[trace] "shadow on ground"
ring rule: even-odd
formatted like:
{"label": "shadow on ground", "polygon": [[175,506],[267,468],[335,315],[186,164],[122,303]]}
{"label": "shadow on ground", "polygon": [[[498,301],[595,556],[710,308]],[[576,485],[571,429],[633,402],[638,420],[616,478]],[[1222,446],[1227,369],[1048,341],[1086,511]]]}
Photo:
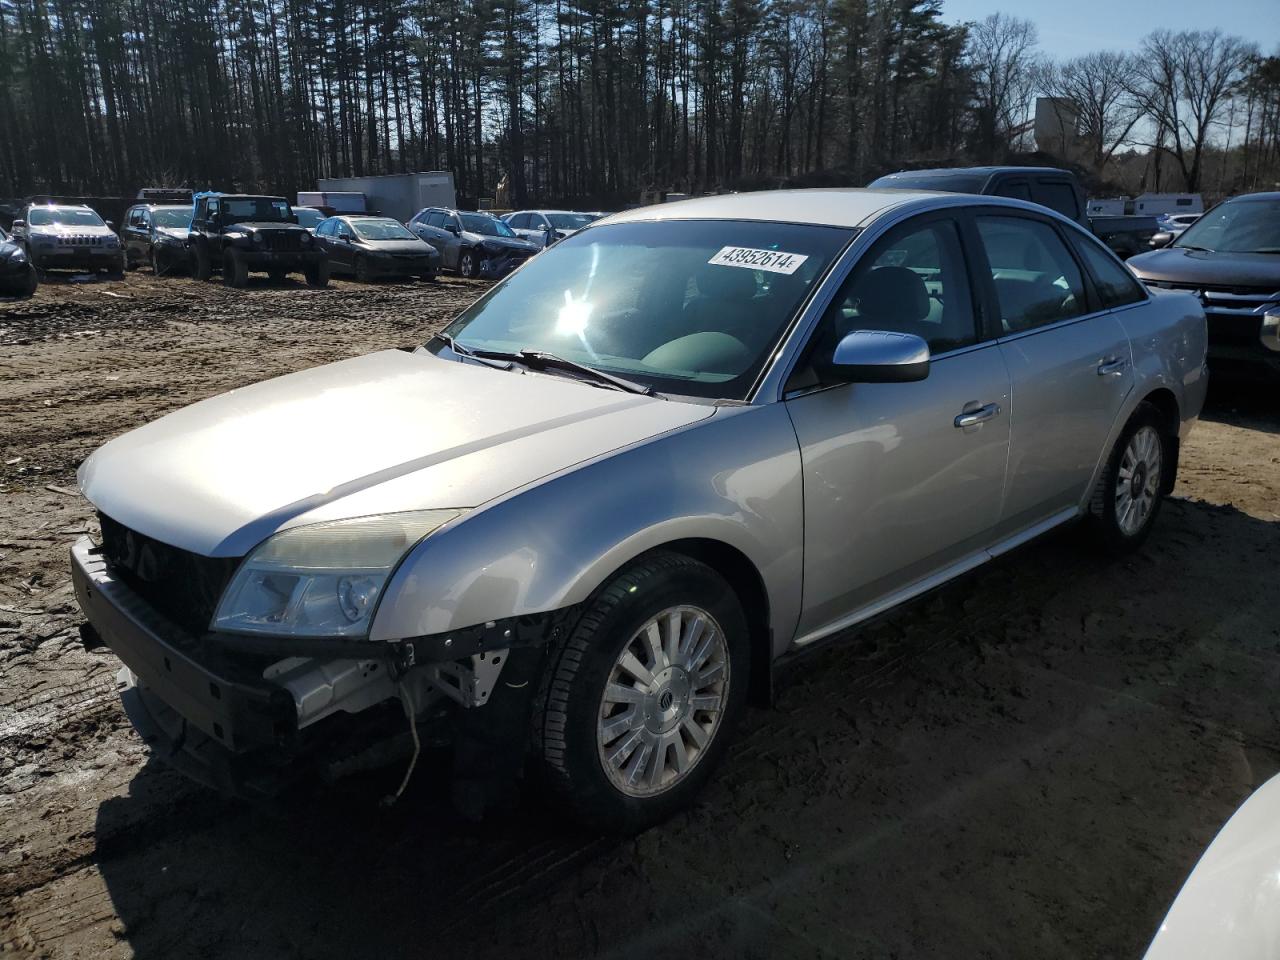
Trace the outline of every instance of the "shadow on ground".
{"label": "shadow on ground", "polygon": [[1139,957],[1190,867],[1236,805],[1280,766],[1280,637],[1271,596],[1258,592],[1258,564],[1277,565],[1280,527],[1226,507],[1174,500],[1143,553],[1104,563],[1069,530],[1002,559],[880,623],[806,658],[788,677],[774,710],[752,712],[723,769],[695,809],[631,841],[610,841],[576,832],[533,802],[506,819],[474,827],[449,812],[444,788],[421,769],[405,798],[389,811],[376,805],[388,782],[373,779],[269,809],[245,806],[192,790],[154,760],[135,777],[129,795],[99,807],[97,864],[136,957],[801,957]]}

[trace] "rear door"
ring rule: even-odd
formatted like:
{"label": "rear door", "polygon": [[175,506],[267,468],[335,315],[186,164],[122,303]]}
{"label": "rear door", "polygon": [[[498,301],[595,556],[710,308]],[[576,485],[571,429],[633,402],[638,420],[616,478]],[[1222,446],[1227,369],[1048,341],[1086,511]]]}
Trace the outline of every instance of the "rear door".
{"label": "rear door", "polygon": [[1134,379],[1130,343],[1121,322],[1102,306],[1059,226],[1050,218],[1023,211],[988,208],[975,213],[969,247],[981,267],[979,279],[1000,350],[1011,378],[1010,459],[1000,533],[1009,534],[1075,510],[1086,496],[1088,484]]}
{"label": "rear door", "polygon": [[[980,336],[959,224],[950,216],[933,214],[914,218],[890,230],[858,262],[827,309],[802,362],[789,383],[786,403],[801,447],[805,514],[802,638],[820,633],[982,551],[999,519],[1009,443],[1009,381],[999,347]],[[814,357],[829,356],[841,337],[861,328],[921,335],[929,344],[932,357],[928,378],[910,383],[823,384]]]}

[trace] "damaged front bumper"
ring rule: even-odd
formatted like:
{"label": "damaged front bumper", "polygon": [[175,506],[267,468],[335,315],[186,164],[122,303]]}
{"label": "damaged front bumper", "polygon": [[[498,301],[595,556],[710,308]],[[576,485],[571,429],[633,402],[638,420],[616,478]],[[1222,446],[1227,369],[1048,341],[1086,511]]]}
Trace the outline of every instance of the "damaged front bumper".
{"label": "damaged front bumper", "polygon": [[[353,758],[364,753],[395,759],[379,746],[405,732],[402,699],[407,693],[418,719],[457,707],[457,757],[463,770],[481,771],[481,778],[510,775],[522,756],[529,708],[545,645],[563,632],[566,612],[492,622],[441,635],[385,643],[250,637],[222,634],[191,635],[155,610],[117,576],[87,536],[71,547],[71,572],[77,599],[93,630],[125,665],[116,678],[125,710],[138,733],[158,756],[195,780],[239,796],[270,796],[306,771],[359,769]],[[471,756],[478,744],[489,756]]]}

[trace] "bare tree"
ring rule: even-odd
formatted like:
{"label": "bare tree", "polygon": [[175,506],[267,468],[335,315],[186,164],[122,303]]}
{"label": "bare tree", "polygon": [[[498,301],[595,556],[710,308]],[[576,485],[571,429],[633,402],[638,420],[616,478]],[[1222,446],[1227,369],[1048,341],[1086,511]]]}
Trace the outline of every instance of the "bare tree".
{"label": "bare tree", "polygon": [[1201,186],[1204,150],[1215,126],[1221,125],[1232,93],[1243,78],[1245,69],[1256,54],[1256,48],[1240,38],[1227,36],[1215,31],[1157,31],[1145,38],[1140,55],[1136,58],[1131,91],[1155,130],[1155,139],[1149,146],[1172,157],[1178,165],[1186,191],[1198,191]]}
{"label": "bare tree", "polygon": [[1130,91],[1136,68],[1133,56],[1126,53],[1100,51],[1048,66],[1038,73],[1038,89],[1046,96],[1070,105],[1072,118],[1078,126],[1080,142],[1092,168],[1099,175],[1118,149],[1128,143],[1142,113],[1142,107]]}
{"label": "bare tree", "polygon": [[994,159],[999,148],[1010,145],[1025,128],[1028,104],[1033,90],[1037,64],[1038,31],[1031,21],[996,12],[970,27],[969,58],[971,62],[974,88],[975,136],[977,151],[987,159]]}

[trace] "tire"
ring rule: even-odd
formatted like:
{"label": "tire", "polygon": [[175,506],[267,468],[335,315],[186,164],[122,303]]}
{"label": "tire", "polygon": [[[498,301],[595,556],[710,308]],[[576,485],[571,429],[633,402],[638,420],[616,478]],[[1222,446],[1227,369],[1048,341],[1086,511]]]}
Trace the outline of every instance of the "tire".
{"label": "tire", "polygon": [[463,278],[473,279],[479,277],[480,267],[480,262],[479,255],[473,250],[467,250],[462,252],[459,261],[459,273]]}
{"label": "tire", "polygon": [[243,257],[235,248],[228,248],[224,253],[223,276],[224,284],[237,289],[244,288],[248,281],[248,266]]}
{"label": "tire", "polygon": [[310,288],[324,288],[328,286],[330,277],[329,264],[325,261],[316,261],[305,266],[303,271],[306,283]]}
{"label": "tire", "polygon": [[163,272],[160,266],[158,256],[155,249],[153,248],[150,254],[150,263],[154,277],[159,277],[163,276]]}
{"label": "tire", "polygon": [[1087,517],[1087,527],[1097,545],[1110,555],[1121,556],[1138,549],[1150,535],[1166,492],[1174,486],[1168,472],[1175,468],[1176,460],[1171,439],[1164,433],[1160,410],[1145,401],[1136,410],[1120,434],[1094,491]]}
{"label": "tire", "polygon": [[38,288],[39,282],[38,273],[34,265],[28,264],[28,274],[25,286],[20,288],[19,295],[26,297],[34,296]]}
{"label": "tire", "polygon": [[288,275],[289,271],[279,268],[273,268],[268,271],[269,279],[274,283],[279,284],[284,282]]}
{"label": "tire", "polygon": [[208,282],[212,275],[212,258],[205,243],[198,243],[194,251],[194,264],[193,271],[195,279]]}
{"label": "tire", "polygon": [[355,258],[354,269],[354,276],[356,281],[363,284],[368,284],[372,282],[372,277],[370,273],[369,266],[367,259],[363,256]]}
{"label": "tire", "polygon": [[[663,552],[640,559],[602,588],[587,604],[575,628],[551,651],[535,706],[533,737],[541,780],[560,808],[571,810],[576,821],[610,833],[632,833],[662,821],[690,803],[721,761],[745,706],[750,678],[750,643],[746,619],[734,590],[713,569],[686,556]],[[666,624],[673,610],[681,617],[682,631],[703,617],[703,630],[686,648],[677,641],[672,659]],[[660,618],[660,649],[655,649],[646,639],[654,618]],[[637,660],[648,681],[621,664],[626,654]],[[695,700],[718,704],[718,712],[695,707]],[[623,691],[624,699],[606,698],[606,691]]]}

